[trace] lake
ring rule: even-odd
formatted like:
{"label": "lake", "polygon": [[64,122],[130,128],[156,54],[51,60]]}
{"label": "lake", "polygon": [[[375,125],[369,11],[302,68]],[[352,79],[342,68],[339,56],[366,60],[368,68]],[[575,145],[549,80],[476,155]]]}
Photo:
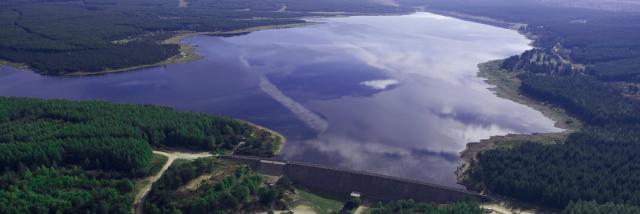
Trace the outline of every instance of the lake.
{"label": "lake", "polygon": [[553,121],[531,108],[499,97],[489,90],[490,86],[477,76],[477,64],[518,54],[530,48],[530,41],[515,31],[422,12],[409,15],[389,16],[365,16],[311,19],[322,24],[295,28],[266,30],[233,37],[193,36],[183,42],[194,45],[203,59],[191,62],[113,74],[81,77],[60,77],[42,76],[29,71],[6,67],[0,68],[0,95],[81,100],[104,100],[125,103],[155,104],[169,106],[184,110],[231,116],[259,124],[283,133],[289,139],[279,159],[283,159],[379,173],[457,187],[454,172],[461,163],[459,155],[467,143],[497,135],[513,133],[553,132],[560,130],[553,126]]}

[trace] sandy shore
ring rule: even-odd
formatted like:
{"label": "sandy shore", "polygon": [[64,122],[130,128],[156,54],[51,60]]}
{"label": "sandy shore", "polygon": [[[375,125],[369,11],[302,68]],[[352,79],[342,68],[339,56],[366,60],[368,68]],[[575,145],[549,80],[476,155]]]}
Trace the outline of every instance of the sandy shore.
{"label": "sandy shore", "polygon": [[277,146],[279,147],[275,149],[274,154],[275,155],[276,155],[280,154],[286,143],[286,137],[283,135],[275,131],[270,129],[263,126],[258,125],[254,123],[247,121],[242,121],[258,129],[266,131],[277,137],[281,137],[279,138],[282,139],[281,143]]}
{"label": "sandy shore", "polygon": [[188,44],[181,43],[183,40],[189,37],[200,35],[206,35],[219,36],[231,34],[248,33],[262,30],[275,29],[289,28],[306,26],[310,25],[319,24],[314,22],[308,22],[304,23],[298,23],[278,25],[268,25],[241,29],[230,31],[206,32],[199,32],[185,31],[177,33],[177,35],[163,41],[162,44],[176,44],[180,45],[180,51],[177,55],[158,63],[129,67],[125,68],[92,72],[77,72],[62,74],[66,76],[78,76],[97,75],[122,72],[146,68],[155,67],[172,64],[176,64],[188,62],[200,59],[201,57],[196,52],[194,47]]}
{"label": "sandy shore", "polygon": [[472,142],[467,144],[465,150],[460,153],[463,160],[463,164],[456,172],[458,183],[462,184],[473,190],[481,190],[482,188],[475,183],[470,181],[467,174],[472,162],[480,152],[498,148],[509,148],[528,141],[543,143],[562,143],[569,134],[579,129],[582,125],[579,120],[567,114],[564,109],[542,102],[532,99],[521,94],[519,90],[520,82],[516,72],[506,72],[499,68],[503,60],[498,60],[479,64],[478,76],[486,79],[485,81],[495,87],[490,89],[495,92],[497,96],[528,106],[537,110],[547,117],[555,121],[555,127],[563,129],[566,131],[553,133],[515,134],[511,134],[504,136],[494,136],[479,142]]}

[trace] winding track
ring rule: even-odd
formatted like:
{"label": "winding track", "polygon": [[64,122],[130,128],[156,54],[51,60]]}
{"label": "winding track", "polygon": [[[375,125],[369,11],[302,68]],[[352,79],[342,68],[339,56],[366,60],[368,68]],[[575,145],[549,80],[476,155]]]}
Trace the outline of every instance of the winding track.
{"label": "winding track", "polygon": [[143,208],[144,200],[150,191],[152,186],[163,174],[176,159],[180,159],[193,160],[200,158],[206,157],[210,157],[215,156],[207,152],[196,153],[176,152],[167,152],[154,150],[153,153],[161,155],[166,156],[168,159],[159,172],[152,176],[143,179],[149,182],[139,191],[135,198],[134,203],[135,213],[139,213],[139,214],[143,213]]}

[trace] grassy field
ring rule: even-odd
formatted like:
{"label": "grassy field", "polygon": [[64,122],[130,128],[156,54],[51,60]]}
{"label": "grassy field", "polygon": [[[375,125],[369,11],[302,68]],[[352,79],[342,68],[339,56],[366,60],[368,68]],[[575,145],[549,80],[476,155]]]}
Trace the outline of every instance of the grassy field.
{"label": "grassy field", "polygon": [[312,209],[315,213],[322,214],[326,214],[338,212],[342,208],[343,204],[342,202],[335,200],[316,195],[306,191],[300,189],[296,189],[296,195],[292,207],[295,213],[296,208],[304,207],[308,207]]}

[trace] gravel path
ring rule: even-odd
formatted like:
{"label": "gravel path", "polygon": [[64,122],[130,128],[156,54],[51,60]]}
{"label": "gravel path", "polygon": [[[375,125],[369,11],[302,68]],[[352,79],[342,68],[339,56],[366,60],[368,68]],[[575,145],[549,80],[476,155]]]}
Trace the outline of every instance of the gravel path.
{"label": "gravel path", "polygon": [[200,158],[206,157],[210,157],[215,156],[207,152],[196,153],[163,151],[158,151],[154,150],[152,153],[162,155],[168,157],[167,161],[158,173],[152,176],[145,178],[143,182],[147,182],[145,186],[140,190],[136,196],[134,204],[135,209],[135,213],[139,213],[139,214],[143,213],[143,208],[144,200],[151,189],[152,186],[163,174],[176,159],[180,159],[193,160]]}

